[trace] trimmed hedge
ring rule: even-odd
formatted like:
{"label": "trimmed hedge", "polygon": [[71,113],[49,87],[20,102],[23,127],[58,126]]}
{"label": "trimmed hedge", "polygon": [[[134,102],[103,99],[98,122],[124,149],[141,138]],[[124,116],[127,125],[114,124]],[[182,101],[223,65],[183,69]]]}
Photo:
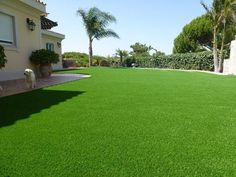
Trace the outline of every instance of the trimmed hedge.
{"label": "trimmed hedge", "polygon": [[135,63],[140,67],[150,67],[176,69],[195,70],[204,70],[213,71],[214,66],[213,61],[213,56],[212,52],[208,51],[203,51],[205,52],[191,53],[174,54],[170,55],[161,55],[143,58],[142,60],[136,60]]}
{"label": "trimmed hedge", "polygon": [[214,69],[213,56],[212,52],[208,51],[203,51],[205,52],[192,53],[176,54],[164,56],[158,56],[154,59],[155,65],[156,67],[161,68],[179,69],[194,70],[206,70],[211,71]]}

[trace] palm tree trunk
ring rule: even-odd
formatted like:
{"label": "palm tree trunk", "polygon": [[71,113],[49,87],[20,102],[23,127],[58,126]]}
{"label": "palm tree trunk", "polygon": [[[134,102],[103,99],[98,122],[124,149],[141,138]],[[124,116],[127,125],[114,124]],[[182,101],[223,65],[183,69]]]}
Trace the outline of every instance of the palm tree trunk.
{"label": "palm tree trunk", "polygon": [[92,60],[93,54],[92,43],[93,41],[91,37],[89,39],[89,67],[92,66],[92,62],[93,64]]}
{"label": "palm tree trunk", "polygon": [[217,49],[218,51],[217,46],[217,27],[214,27],[213,40],[213,53],[214,67],[214,72],[218,72],[218,68],[219,64],[218,59],[218,54]]}
{"label": "palm tree trunk", "polygon": [[123,56],[121,54],[120,59],[120,65],[123,66]]}
{"label": "palm tree trunk", "polygon": [[225,33],[226,23],[225,19],[223,23],[224,23],[222,34],[222,39],[220,52],[219,61],[219,65],[218,72],[222,73],[223,72],[223,68],[224,56],[224,50],[223,52],[224,47]]}

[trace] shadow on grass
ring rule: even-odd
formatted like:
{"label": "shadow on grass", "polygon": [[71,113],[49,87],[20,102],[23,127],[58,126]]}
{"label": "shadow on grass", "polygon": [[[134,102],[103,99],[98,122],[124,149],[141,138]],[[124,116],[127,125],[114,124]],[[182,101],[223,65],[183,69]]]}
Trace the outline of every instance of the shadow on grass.
{"label": "shadow on grass", "polygon": [[31,114],[37,113],[54,105],[56,105],[60,103],[84,93],[85,92],[79,91],[66,91],[50,90],[46,90],[40,89],[34,91],[6,97],[0,98],[0,128],[5,126],[9,126],[14,124],[15,122],[19,120],[28,118]]}

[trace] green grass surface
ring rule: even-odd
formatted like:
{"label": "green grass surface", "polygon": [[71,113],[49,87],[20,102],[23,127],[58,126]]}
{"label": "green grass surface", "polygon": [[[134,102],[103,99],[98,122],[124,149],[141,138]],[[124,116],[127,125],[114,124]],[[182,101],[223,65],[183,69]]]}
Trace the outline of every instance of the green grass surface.
{"label": "green grass surface", "polygon": [[120,176],[125,177],[178,176],[201,177],[236,176],[236,77],[210,75],[210,74],[169,71],[126,69],[90,69],[86,70],[70,71],[74,73],[90,73],[93,78],[68,83],[10,97],[0,98],[0,177],[93,177],[97,176],[106,177]]}

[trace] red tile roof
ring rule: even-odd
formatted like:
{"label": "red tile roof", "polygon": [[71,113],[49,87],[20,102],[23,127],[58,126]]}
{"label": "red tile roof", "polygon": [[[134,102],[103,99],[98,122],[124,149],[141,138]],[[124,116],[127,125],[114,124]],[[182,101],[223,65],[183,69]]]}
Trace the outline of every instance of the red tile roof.
{"label": "red tile roof", "polygon": [[55,22],[43,16],[41,16],[41,29],[50,29],[56,26],[58,26],[57,22]]}
{"label": "red tile roof", "polygon": [[38,0],[34,0],[37,2],[41,4],[46,5],[46,3],[42,2],[44,1]]}

